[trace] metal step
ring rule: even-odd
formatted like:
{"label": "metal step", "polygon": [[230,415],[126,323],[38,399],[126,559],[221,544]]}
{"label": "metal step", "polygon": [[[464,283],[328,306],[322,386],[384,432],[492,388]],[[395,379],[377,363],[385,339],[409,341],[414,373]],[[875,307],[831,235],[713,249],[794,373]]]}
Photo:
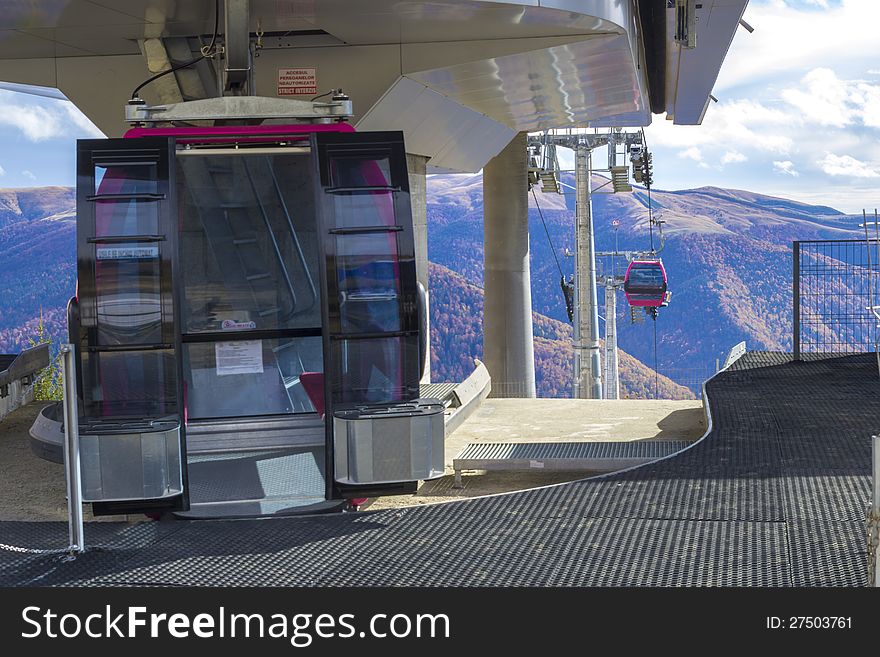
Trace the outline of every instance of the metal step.
{"label": "metal step", "polygon": [[469,443],[453,460],[456,486],[461,487],[461,471],[466,470],[508,471],[525,470],[533,472],[574,471],[612,472],[635,466],[642,465],[679,452],[692,444],[686,441],[610,441],[604,442],[518,443]]}
{"label": "metal step", "polygon": [[544,171],[540,173],[542,193],[560,193],[561,191],[558,179],[555,172],[551,171]]}
{"label": "metal step", "polygon": [[192,505],[190,511],[174,513],[178,518],[193,519],[251,518],[263,516],[300,515],[336,511],[345,502],[341,500],[326,500],[322,499],[311,503],[291,504],[286,500],[275,500],[245,501]]}
{"label": "metal step", "polygon": [[196,454],[188,457],[188,470],[191,510],[180,515],[187,518],[230,517],[277,514],[325,502],[325,449],[320,447]]}
{"label": "metal step", "polygon": [[625,166],[615,166],[610,168],[612,180],[612,185],[614,192],[631,192],[633,189],[629,181],[629,167]]}

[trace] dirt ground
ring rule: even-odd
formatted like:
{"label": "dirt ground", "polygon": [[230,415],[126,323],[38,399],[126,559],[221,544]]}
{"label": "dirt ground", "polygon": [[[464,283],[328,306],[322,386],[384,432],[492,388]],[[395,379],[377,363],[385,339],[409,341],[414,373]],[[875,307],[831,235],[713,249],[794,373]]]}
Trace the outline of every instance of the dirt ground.
{"label": "dirt ground", "polygon": [[[62,465],[39,458],[31,452],[28,432],[40,410],[45,406],[47,402],[33,402],[7,415],[0,423],[0,520],[67,521],[67,511],[65,473]],[[90,505],[85,505],[83,518],[88,521],[95,520],[90,511]],[[122,515],[97,518],[102,521],[123,519]]]}

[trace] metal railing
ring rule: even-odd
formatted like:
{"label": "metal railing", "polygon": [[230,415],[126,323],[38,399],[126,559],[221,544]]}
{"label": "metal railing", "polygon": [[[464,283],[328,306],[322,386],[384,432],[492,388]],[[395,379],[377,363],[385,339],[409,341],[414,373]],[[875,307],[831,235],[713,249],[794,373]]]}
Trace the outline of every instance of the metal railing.
{"label": "metal railing", "polygon": [[34,347],[24,350],[12,359],[7,366],[0,371],[0,389],[17,380],[32,377],[38,372],[48,366],[50,358],[48,344],[41,344]]}
{"label": "metal railing", "polygon": [[871,276],[878,273],[878,263],[872,262],[869,244],[863,240],[811,240],[793,242],[792,309],[793,337],[792,343],[794,360],[800,360],[802,353],[845,353],[874,351],[877,331],[877,320],[871,311]]}
{"label": "metal railing", "polygon": [[64,429],[64,455],[69,525],[69,551],[71,555],[85,550],[82,491],[81,479],[76,375],[74,345],[65,343],[60,350],[62,356]]}
{"label": "metal railing", "polygon": [[745,340],[732,347],[722,365],[716,369],[720,371],[728,368],[741,357],[747,353],[747,346]]}

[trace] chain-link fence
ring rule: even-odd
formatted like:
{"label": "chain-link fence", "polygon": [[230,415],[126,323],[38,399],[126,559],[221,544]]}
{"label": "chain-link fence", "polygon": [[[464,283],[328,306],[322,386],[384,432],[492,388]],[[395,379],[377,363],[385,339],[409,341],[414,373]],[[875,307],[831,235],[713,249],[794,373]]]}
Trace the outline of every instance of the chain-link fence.
{"label": "chain-link fence", "polygon": [[869,307],[876,304],[873,298],[878,290],[872,290],[872,277],[878,273],[877,247],[861,240],[795,241],[793,245],[793,350],[795,360],[799,359],[801,353],[847,353],[873,351],[877,332],[877,321]]}

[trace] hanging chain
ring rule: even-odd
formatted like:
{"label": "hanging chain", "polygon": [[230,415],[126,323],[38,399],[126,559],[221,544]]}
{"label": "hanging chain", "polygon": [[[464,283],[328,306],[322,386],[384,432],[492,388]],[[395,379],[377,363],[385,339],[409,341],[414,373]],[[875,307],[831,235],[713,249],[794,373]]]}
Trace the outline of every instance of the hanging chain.
{"label": "hanging chain", "polygon": [[257,24],[256,37],[257,37],[256,41],[254,45],[254,56],[259,58],[259,54],[263,47],[263,41],[264,31],[262,25],[261,19],[258,19]]}

